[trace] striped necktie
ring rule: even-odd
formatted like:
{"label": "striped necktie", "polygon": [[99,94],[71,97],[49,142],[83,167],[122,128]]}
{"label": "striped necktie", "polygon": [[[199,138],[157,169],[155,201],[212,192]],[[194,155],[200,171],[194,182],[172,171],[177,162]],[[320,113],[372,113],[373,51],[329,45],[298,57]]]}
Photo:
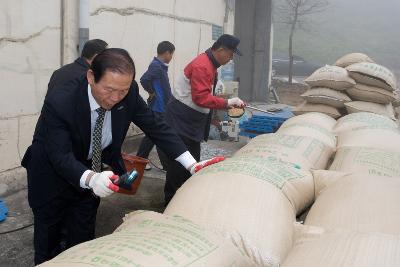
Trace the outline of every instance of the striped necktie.
{"label": "striped necktie", "polygon": [[106,110],[104,108],[100,107],[95,111],[98,113],[98,117],[96,121],[93,133],[92,140],[92,170],[96,172],[101,172],[101,160],[102,146],[101,148],[102,142],[102,131],[105,114]]}

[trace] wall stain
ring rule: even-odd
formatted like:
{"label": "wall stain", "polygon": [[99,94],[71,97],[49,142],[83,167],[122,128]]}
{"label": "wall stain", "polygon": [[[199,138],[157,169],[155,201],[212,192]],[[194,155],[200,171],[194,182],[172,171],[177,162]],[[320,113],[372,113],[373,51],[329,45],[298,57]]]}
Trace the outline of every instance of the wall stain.
{"label": "wall stain", "polygon": [[204,20],[178,16],[174,14],[165,13],[161,12],[157,12],[149,9],[133,7],[120,8],[106,7],[100,7],[90,14],[92,16],[96,16],[106,12],[115,13],[122,16],[130,16],[136,13],[144,14],[152,16],[156,16],[168,18],[180,21],[182,22],[199,23],[212,26],[214,23]]}
{"label": "wall stain", "polygon": [[32,34],[26,37],[0,37],[0,44],[9,42],[10,43],[25,43],[36,37],[40,36],[41,34],[47,30],[59,30],[60,28],[61,27],[57,27],[47,26],[45,27],[39,31]]}

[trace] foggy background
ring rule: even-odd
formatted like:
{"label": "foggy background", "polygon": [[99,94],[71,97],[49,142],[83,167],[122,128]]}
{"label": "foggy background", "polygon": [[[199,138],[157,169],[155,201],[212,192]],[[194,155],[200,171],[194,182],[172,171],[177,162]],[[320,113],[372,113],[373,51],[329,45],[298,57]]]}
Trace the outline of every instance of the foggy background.
{"label": "foggy background", "polygon": [[[325,12],[309,16],[310,22],[306,31],[300,30],[296,31],[293,45],[294,55],[300,56],[311,62],[322,64],[333,64],[340,57],[348,53],[355,52],[360,52],[365,53],[378,63],[387,67],[396,73],[396,77],[400,77],[400,0],[383,0],[379,1],[369,0],[330,0]],[[288,40],[289,30],[287,26],[279,23],[274,23],[274,53],[288,53]]]}

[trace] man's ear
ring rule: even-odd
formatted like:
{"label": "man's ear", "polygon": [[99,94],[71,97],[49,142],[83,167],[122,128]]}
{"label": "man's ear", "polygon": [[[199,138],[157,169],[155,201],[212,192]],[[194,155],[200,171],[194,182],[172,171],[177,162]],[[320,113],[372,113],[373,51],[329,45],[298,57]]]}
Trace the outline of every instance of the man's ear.
{"label": "man's ear", "polygon": [[95,80],[94,78],[94,74],[92,70],[90,68],[87,72],[87,79],[89,84],[92,85],[93,85]]}

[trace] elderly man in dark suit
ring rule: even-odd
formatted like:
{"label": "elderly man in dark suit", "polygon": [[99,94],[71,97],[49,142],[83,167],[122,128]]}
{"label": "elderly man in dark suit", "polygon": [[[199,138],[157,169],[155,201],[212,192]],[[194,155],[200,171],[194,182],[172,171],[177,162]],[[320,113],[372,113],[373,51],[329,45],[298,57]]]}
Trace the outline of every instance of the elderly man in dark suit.
{"label": "elderly man in dark suit", "polygon": [[[113,184],[110,178],[115,173],[120,175],[126,172],[121,155],[121,147],[131,121],[138,125],[152,141],[164,151],[168,157],[179,162],[192,173],[204,165],[196,161],[173,130],[162,121],[156,120],[151,111],[138,93],[138,84],[134,81],[135,69],[133,61],[127,52],[122,49],[113,48],[105,50],[95,57],[87,74],[79,83],[70,83],[49,92],[45,99],[32,144],[25,153],[22,164],[28,171],[28,199],[34,215],[34,232],[35,264],[39,264],[55,256],[55,250],[60,238],[60,230],[65,224],[68,230],[67,248],[94,238],[96,212],[100,201],[99,197],[106,197],[118,190],[118,186]],[[108,164],[114,171],[102,171],[102,163]]]}

